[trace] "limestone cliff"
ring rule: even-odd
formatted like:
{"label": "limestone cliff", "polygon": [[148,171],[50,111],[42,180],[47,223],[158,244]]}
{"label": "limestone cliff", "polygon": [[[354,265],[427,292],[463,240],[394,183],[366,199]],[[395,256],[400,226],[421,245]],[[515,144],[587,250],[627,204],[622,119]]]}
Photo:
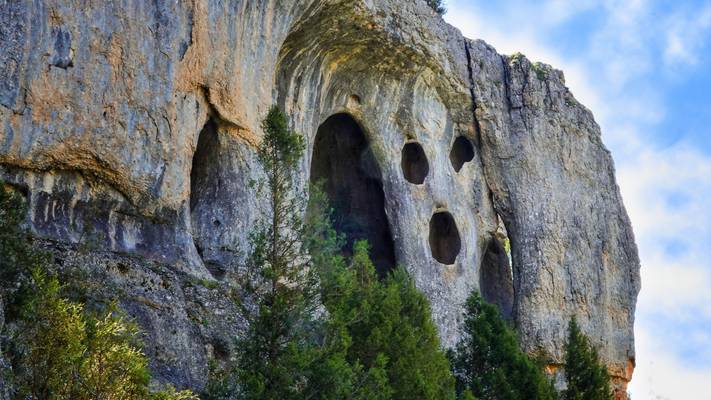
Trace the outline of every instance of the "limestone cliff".
{"label": "limestone cliff", "polygon": [[[147,350],[159,379],[199,389],[205,382],[207,359],[230,357],[233,336],[244,329],[229,300],[229,280],[252,221],[261,214],[262,203],[246,186],[259,172],[253,148],[260,139],[259,121],[274,102],[290,114],[292,127],[305,135],[308,147],[302,170],[302,182],[324,178],[344,233],[370,239],[379,269],[402,263],[429,299],[442,337],[447,346],[456,342],[461,305],[471,289],[477,288],[517,324],[527,350],[547,354],[553,367],[560,363],[567,319],[573,314],[597,345],[621,389],[631,377],[634,362],[633,321],[639,282],[639,263],[631,227],[615,182],[613,163],[590,112],[571,96],[561,72],[518,56],[502,56],[484,42],[466,39],[421,1],[371,0],[193,0],[153,1],[7,0],[0,2],[0,176],[26,196],[30,205],[29,226],[57,255],[59,267],[80,277],[96,296],[116,296],[148,333]],[[512,267],[500,241],[507,232],[511,245]]]}

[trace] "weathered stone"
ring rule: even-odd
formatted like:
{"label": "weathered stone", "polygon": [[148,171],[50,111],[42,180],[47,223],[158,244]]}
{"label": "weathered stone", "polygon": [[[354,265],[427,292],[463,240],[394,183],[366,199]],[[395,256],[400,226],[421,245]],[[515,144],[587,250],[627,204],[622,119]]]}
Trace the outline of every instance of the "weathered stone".
{"label": "weathered stone", "polygon": [[514,317],[525,348],[531,352],[542,350],[551,357],[551,363],[562,363],[566,329],[570,317],[575,315],[584,330],[597,346],[619,385],[630,379],[634,361],[633,327],[635,300],[640,287],[638,255],[631,227],[615,180],[612,158],[602,143],[599,128],[590,112],[576,101],[565,86],[562,73],[544,65],[531,63],[523,56],[502,57],[497,63],[480,62],[495,54],[484,42],[467,42],[474,79],[473,85],[482,140],[482,156],[487,181],[493,193],[494,207],[502,218],[511,241],[515,296]]}
{"label": "weathered stone", "polygon": [[[336,114],[349,114],[366,139],[356,169],[381,187],[383,198],[376,213],[384,217],[395,261],[405,266],[430,303],[445,346],[456,343],[463,302],[472,289],[502,294],[496,300],[518,325],[526,350],[545,352],[553,365],[559,364],[567,319],[575,314],[620,382],[630,379],[634,356],[632,326],[639,281],[639,264],[630,225],[614,180],[613,164],[590,112],[576,102],[563,83],[562,73],[519,57],[502,57],[482,41],[469,41],[421,1],[370,0],[154,1],[87,2],[78,0],[8,1],[0,10],[0,176],[28,193],[30,226],[37,235],[54,241],[65,262],[89,270],[89,282],[114,282],[121,302],[146,330],[153,364],[159,379],[198,388],[204,383],[208,355],[229,353],[229,336],[240,333],[241,325],[219,294],[241,259],[251,223],[263,213],[263,203],[246,184],[260,174],[253,149],[261,137],[260,121],[274,102],[290,114],[292,127],[305,135],[307,150],[299,176],[305,185],[321,156],[313,152],[320,126]],[[416,141],[429,167],[423,180],[408,180],[403,169],[403,147]],[[437,245],[445,264],[437,261],[430,242],[433,215],[450,215],[458,237]],[[503,219],[512,244],[513,276],[508,274],[508,258],[493,253],[499,218]],[[188,288],[191,281],[226,279],[208,294]],[[81,255],[74,250],[89,243],[97,249]],[[201,319],[221,321],[204,330]],[[482,279],[482,264],[494,272]]]}

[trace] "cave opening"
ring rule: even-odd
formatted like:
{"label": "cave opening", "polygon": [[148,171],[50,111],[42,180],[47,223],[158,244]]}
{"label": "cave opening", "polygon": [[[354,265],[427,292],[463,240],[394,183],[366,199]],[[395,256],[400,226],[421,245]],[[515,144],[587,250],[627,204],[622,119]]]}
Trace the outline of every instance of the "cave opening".
{"label": "cave opening", "polygon": [[474,149],[472,144],[470,140],[463,136],[458,136],[455,140],[452,146],[450,153],[450,160],[452,165],[456,172],[459,172],[465,163],[471,161],[474,156]]}
{"label": "cave opening", "polygon": [[[207,237],[211,234],[213,227],[217,227],[222,224],[213,214],[211,208],[215,202],[219,185],[219,157],[220,147],[218,135],[217,123],[210,117],[200,132],[195,152],[193,156],[190,177],[190,214],[193,240],[199,255],[204,258]],[[218,279],[224,277],[224,272],[216,263],[205,262],[207,269]]]}
{"label": "cave opening", "polygon": [[449,265],[454,264],[461,249],[461,240],[456,223],[451,213],[444,211],[434,213],[431,218],[429,226],[429,243],[433,257],[440,263]]}
{"label": "cave opening", "polygon": [[507,237],[502,241],[495,237],[489,241],[481,263],[479,276],[480,282],[480,291],[483,298],[488,302],[497,306],[501,314],[504,319],[511,320],[512,316],[514,300],[513,276],[510,261],[510,245]]}
{"label": "cave opening", "polygon": [[364,133],[356,121],[349,114],[341,113],[329,117],[318,129],[313,147],[310,177],[312,183],[321,184],[333,210],[334,229],[345,236],[346,240],[343,251],[345,255],[351,255],[353,243],[357,240],[366,239],[370,244],[370,255],[381,278],[396,265],[393,240],[385,210],[385,199],[381,177],[381,172]]}
{"label": "cave opening", "polygon": [[429,164],[425,153],[421,145],[415,142],[411,142],[404,145],[401,152],[401,166],[405,179],[409,182],[415,184],[422,184],[429,172]]}

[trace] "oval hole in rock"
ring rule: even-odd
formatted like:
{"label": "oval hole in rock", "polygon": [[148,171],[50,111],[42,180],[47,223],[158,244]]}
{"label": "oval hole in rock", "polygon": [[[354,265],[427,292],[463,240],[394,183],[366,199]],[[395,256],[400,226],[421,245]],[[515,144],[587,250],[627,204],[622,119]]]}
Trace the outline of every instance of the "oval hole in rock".
{"label": "oval hole in rock", "polygon": [[429,164],[425,153],[421,145],[415,142],[405,143],[401,153],[401,166],[405,179],[409,182],[415,184],[422,184],[429,172]]}
{"label": "oval hole in rock", "polygon": [[504,319],[511,320],[514,298],[513,277],[508,255],[504,245],[498,239],[494,237],[489,242],[481,262],[480,274],[480,291],[483,298],[488,302],[498,307]]}
{"label": "oval hole in rock", "polygon": [[381,277],[395,267],[394,244],[384,206],[385,201],[380,168],[371,150],[366,137],[359,125],[349,114],[341,113],[329,117],[318,129],[314,143],[310,174],[311,183],[321,183],[333,209],[333,227],[347,238],[343,253],[350,256],[354,241],[361,239],[367,239],[371,247],[371,257]]}
{"label": "oval hole in rock", "polygon": [[455,140],[452,146],[450,153],[450,160],[455,171],[459,172],[464,164],[472,160],[474,156],[474,151],[473,146],[469,140],[463,136],[458,136]]}
{"label": "oval hole in rock", "polygon": [[448,212],[444,211],[435,213],[432,217],[430,222],[429,241],[433,257],[439,262],[443,264],[454,264],[461,249],[461,241],[457,226],[453,216]]}
{"label": "oval hole in rock", "polygon": [[217,123],[210,117],[199,134],[196,150],[193,156],[190,178],[190,205],[192,232],[195,246],[201,258],[203,257],[203,236],[213,233],[202,223],[201,217],[205,215],[211,204],[215,186],[218,178],[219,140],[217,130]]}

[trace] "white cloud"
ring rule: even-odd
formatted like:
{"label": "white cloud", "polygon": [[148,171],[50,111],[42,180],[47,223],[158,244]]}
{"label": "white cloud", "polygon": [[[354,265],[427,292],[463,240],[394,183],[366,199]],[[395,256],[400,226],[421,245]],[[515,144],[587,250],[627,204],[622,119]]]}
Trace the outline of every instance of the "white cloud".
{"label": "white cloud", "polygon": [[[707,209],[711,191],[711,158],[687,144],[681,143],[662,150],[640,145],[636,158],[627,161],[618,173],[618,181],[634,227],[642,261],[642,289],[638,298],[636,331],[637,347],[637,366],[630,390],[635,400],[665,398],[701,399],[711,373],[711,336],[708,330],[711,325],[711,262],[708,245],[711,240],[711,212]],[[670,242],[682,250],[669,254],[667,246]],[[698,360],[708,360],[699,365]]]}
{"label": "white cloud", "polygon": [[672,65],[679,64],[696,64],[698,61],[698,51],[703,45],[704,34],[711,29],[711,5],[707,5],[704,9],[691,15],[689,12],[683,13],[680,12],[670,17],[666,25],[666,44],[664,50],[664,61],[668,64]]}
{"label": "white cloud", "polygon": [[692,366],[675,356],[671,344],[661,342],[654,336],[654,332],[653,327],[642,327],[638,326],[636,330],[636,344],[639,355],[645,355],[638,357],[634,378],[629,387],[633,400],[674,400],[678,399],[689,400],[706,400],[711,399],[709,392],[709,378],[711,374],[711,369]]}

